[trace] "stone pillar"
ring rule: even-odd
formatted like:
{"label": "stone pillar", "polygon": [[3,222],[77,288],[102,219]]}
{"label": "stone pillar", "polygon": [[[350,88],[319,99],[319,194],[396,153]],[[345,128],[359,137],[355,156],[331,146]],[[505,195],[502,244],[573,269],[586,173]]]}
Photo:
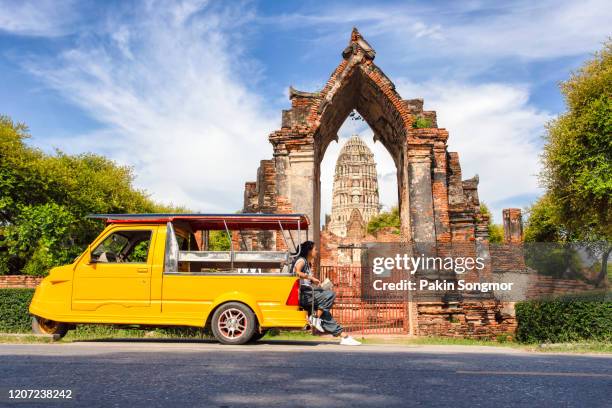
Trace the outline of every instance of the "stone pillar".
{"label": "stone pillar", "polygon": [[408,172],[409,180],[408,185],[409,191],[410,215],[412,230],[412,237],[414,242],[419,242],[434,243],[436,240],[432,191],[431,164],[432,159],[430,149],[422,146],[408,146],[407,156],[408,160]]}
{"label": "stone pillar", "polygon": [[[435,219],[435,224],[436,238],[438,242],[450,242],[451,238],[449,214],[447,177],[448,173],[445,138],[443,141],[436,141],[433,149],[435,161],[435,166],[433,170],[432,190]],[[443,134],[447,137],[448,134],[444,131]]]}
{"label": "stone pillar", "polygon": [[[315,177],[314,152],[311,150],[308,151],[293,151],[289,153],[288,159],[288,167],[285,171],[287,186],[287,197],[292,207],[293,213],[302,213],[307,215],[311,222],[309,229],[309,237],[314,238],[318,245],[319,231],[319,216],[315,209],[315,202],[319,203],[316,195],[317,187],[314,181]],[[305,239],[304,234],[301,239]]]}
{"label": "stone pillar", "polygon": [[522,216],[521,209],[515,208],[511,208],[509,209],[503,209],[503,217],[504,239],[505,243],[519,243],[523,241],[523,233]]}
{"label": "stone pillar", "polygon": [[398,167],[397,173],[398,202],[400,217],[400,229],[402,240],[409,243],[412,239],[412,231],[410,217],[409,179],[408,165],[404,163],[405,155],[402,155],[396,163]]}

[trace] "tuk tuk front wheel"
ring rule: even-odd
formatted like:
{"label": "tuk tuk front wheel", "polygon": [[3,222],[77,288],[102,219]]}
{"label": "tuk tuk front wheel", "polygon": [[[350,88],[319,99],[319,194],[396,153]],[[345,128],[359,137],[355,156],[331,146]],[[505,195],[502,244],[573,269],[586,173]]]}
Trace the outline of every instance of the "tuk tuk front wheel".
{"label": "tuk tuk front wheel", "polygon": [[229,302],[221,306],[214,312],[211,323],[213,334],[218,341],[224,344],[244,344],[251,340],[254,334],[257,323],[256,317],[252,310],[247,306],[241,303],[235,302]]}
{"label": "tuk tuk front wheel", "polygon": [[32,317],[32,329],[35,334],[55,335],[61,338],[65,336],[69,328],[68,324],[46,319],[36,316]]}

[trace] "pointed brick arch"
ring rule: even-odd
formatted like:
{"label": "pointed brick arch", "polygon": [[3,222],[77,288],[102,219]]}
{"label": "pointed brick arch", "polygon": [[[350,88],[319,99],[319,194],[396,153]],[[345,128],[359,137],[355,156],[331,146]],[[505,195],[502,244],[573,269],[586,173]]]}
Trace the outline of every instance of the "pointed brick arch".
{"label": "pointed brick arch", "polygon": [[351,41],[342,54],[343,60],[334,71],[324,87],[313,102],[308,115],[317,144],[323,155],[328,144],[337,138],[337,131],[353,109],[357,110],[375,133],[375,137],[382,142],[395,160],[401,155],[401,149],[411,128],[414,117],[395,89],[394,85],[373,62],[375,52],[355,28],[351,35]]}
{"label": "pointed brick arch", "polygon": [[[308,214],[312,220],[311,234],[318,242],[320,217],[320,164],[330,142],[337,139],[337,132],[351,111],[357,110],[373,131],[375,140],[381,142],[389,152],[396,165],[402,236],[405,241],[444,242],[487,238],[486,219],[480,214],[477,190],[477,177],[463,182],[457,154],[447,152],[448,131],[438,128],[435,112],[423,110],[423,101],[419,99],[403,100],[397,92],[393,83],[374,62],[375,51],[355,28],[348,45],[342,53],[342,60],[319,92],[303,92],[290,88],[291,108],[283,111],[281,128],[268,136],[275,152],[273,158],[261,162],[256,183],[246,183],[243,210],[250,212],[299,212]],[[417,129],[412,125],[419,116],[430,122],[429,127]]]}

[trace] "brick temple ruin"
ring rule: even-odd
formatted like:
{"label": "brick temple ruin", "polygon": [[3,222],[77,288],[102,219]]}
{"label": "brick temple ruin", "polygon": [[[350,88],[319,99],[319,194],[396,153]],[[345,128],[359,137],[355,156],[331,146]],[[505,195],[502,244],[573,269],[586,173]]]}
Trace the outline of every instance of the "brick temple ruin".
{"label": "brick temple ruin", "polygon": [[[305,92],[290,88],[291,109],[283,110],[281,128],[268,136],[273,148],[273,158],[260,161],[256,181],[245,183],[243,212],[284,213],[305,213],[311,220],[309,235],[319,245],[321,241],[320,221],[320,166],[328,145],[338,140],[337,131],[352,111],[357,111],[374,132],[374,140],[383,144],[395,162],[401,227],[396,239],[408,243],[435,243],[439,245],[468,243],[487,245],[489,216],[481,212],[478,194],[478,176],[463,180],[458,153],[447,150],[448,131],[437,126],[436,112],[424,110],[422,99],[402,99],[392,82],[374,62],[376,52],[355,28],[348,45],[342,52],[342,60],[319,92]],[[489,336],[514,331],[513,309],[489,300],[464,301],[456,302],[427,302],[409,301],[397,306],[401,322],[400,333],[420,334]],[[508,241],[521,240],[520,210],[503,211]],[[340,313],[346,310],[368,310],[368,306],[350,293],[345,298],[338,296],[337,308]],[[339,270],[332,255],[326,255],[323,247],[321,264],[325,266],[331,276]],[[283,246],[283,240],[277,236],[253,237],[257,244]],[[385,313],[384,307],[374,307],[372,313]],[[372,238],[379,241],[391,238],[382,236]],[[377,316],[362,316],[366,321]],[[344,288],[337,287],[340,294]]]}

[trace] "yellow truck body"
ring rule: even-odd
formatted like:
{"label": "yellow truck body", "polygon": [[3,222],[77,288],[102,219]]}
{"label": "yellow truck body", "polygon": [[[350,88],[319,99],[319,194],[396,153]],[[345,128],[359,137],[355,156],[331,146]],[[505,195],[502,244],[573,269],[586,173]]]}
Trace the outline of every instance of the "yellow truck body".
{"label": "yellow truck body", "polygon": [[[71,264],[54,268],[36,289],[29,311],[42,322],[64,323],[71,326],[80,323],[90,323],[122,325],[207,327],[214,323],[210,319],[221,305],[234,304],[244,305],[252,312],[256,320],[248,324],[255,325],[253,333],[261,333],[270,328],[303,328],[306,323],[306,313],[295,303],[298,280],[294,275],[286,273],[244,273],[164,271],[164,262],[168,229],[164,223],[146,223],[115,224],[110,223],[82,255]],[[101,262],[91,259],[96,249],[112,236],[131,236],[150,236],[148,250],[143,258],[130,261]],[[231,321],[232,313],[226,315],[226,321]],[[240,344],[249,340],[241,339]],[[250,316],[247,309],[244,314]]]}

